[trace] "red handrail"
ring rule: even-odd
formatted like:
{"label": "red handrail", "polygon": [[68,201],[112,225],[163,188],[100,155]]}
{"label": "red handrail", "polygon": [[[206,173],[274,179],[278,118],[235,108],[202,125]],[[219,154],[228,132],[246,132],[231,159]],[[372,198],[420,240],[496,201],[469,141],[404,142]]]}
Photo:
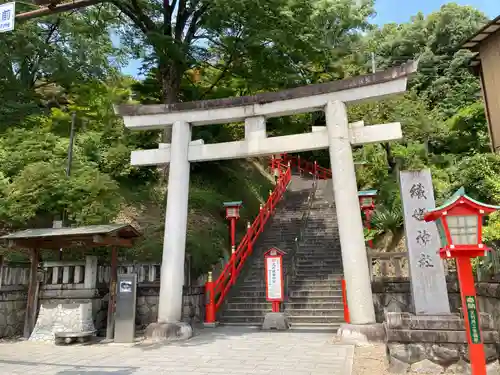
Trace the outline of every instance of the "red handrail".
{"label": "red handrail", "polygon": [[297,168],[301,173],[304,172],[314,175],[319,179],[332,179],[332,173],[330,169],[325,168],[318,165],[316,161],[313,162],[302,159],[298,156],[291,156],[285,153],[280,155],[280,159],[275,159],[279,162],[284,162],[286,163],[291,162],[291,166]]}

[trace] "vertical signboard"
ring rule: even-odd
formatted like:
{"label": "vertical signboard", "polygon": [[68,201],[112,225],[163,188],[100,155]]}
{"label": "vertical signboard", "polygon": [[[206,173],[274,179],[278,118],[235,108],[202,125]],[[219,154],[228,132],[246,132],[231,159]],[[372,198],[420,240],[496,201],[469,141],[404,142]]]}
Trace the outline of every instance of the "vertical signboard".
{"label": "vertical signboard", "polygon": [[0,33],[3,32],[13,31],[15,24],[15,2],[8,2],[10,3],[0,4]]}
{"label": "vertical signboard", "polygon": [[426,223],[423,219],[424,213],[429,209],[435,208],[435,204],[431,174],[429,168],[418,171],[400,171],[400,179],[401,197],[404,215],[404,223],[410,272],[412,297],[414,309],[416,314],[430,315],[435,314],[448,314],[450,311],[447,288],[443,264],[438,254],[440,244],[437,229],[434,223]]}
{"label": "vertical signboard", "polygon": [[281,253],[275,249],[270,249],[265,255],[266,298],[269,301],[275,302],[279,302],[283,301],[284,294],[283,271],[283,264],[282,260],[283,258]]}

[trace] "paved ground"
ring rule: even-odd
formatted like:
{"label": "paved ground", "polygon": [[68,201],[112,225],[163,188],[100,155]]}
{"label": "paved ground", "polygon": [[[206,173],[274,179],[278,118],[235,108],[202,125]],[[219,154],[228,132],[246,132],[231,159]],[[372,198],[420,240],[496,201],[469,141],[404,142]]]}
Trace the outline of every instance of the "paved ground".
{"label": "paved ground", "polygon": [[220,327],[214,330],[202,330],[192,339],[183,343],[164,345],[140,343],[135,345],[117,344],[105,344],[61,346],[23,341],[7,343],[0,343],[0,373],[7,375],[29,374],[46,375],[165,375],[241,374],[256,375],[263,374],[286,375],[351,375],[353,356],[353,346],[333,344],[332,333],[295,331],[283,332],[265,332],[240,328]]}

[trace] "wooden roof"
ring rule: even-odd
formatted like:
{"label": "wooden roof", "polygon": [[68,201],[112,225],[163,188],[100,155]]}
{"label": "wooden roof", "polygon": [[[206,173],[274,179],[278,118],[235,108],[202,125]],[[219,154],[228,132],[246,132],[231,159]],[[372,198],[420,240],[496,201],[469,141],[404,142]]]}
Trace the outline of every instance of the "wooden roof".
{"label": "wooden roof", "polygon": [[463,42],[460,46],[461,49],[467,49],[473,52],[477,52],[470,64],[471,67],[477,67],[481,64],[478,53],[480,45],[495,33],[500,30],[500,15],[492,20],[479,30],[472,36]]}
{"label": "wooden roof", "polygon": [[77,227],[61,228],[28,229],[16,232],[0,237],[0,241],[4,242],[9,248],[27,248],[50,249],[58,250],[61,248],[76,248],[108,246],[112,246],[129,247],[133,245],[133,240],[141,235],[137,230],[130,225],[126,224],[109,224],[105,225],[94,225]]}

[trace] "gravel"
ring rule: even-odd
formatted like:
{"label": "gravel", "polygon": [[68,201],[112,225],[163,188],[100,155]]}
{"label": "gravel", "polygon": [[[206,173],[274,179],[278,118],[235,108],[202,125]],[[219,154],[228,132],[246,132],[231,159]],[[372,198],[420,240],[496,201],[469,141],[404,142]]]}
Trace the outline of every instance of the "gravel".
{"label": "gravel", "polygon": [[352,375],[388,375],[390,374],[387,369],[385,346],[386,345],[377,343],[375,344],[371,344],[367,346],[359,346],[355,347],[355,352]]}

